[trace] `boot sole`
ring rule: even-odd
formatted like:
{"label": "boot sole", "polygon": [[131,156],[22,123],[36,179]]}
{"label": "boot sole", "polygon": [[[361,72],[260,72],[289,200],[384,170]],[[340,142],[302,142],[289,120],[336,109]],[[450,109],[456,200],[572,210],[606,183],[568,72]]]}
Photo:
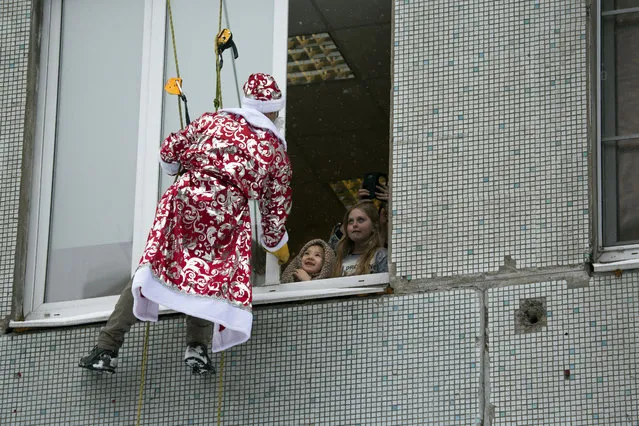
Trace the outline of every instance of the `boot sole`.
{"label": "boot sole", "polygon": [[215,368],[209,364],[208,367],[200,360],[196,358],[190,358],[184,359],[184,363],[191,368],[193,374],[203,375],[204,374],[215,374]]}
{"label": "boot sole", "polygon": [[114,368],[110,368],[110,369],[102,367],[97,366],[94,364],[89,365],[85,364],[78,364],[79,367],[98,373],[102,373],[113,374],[116,372]]}

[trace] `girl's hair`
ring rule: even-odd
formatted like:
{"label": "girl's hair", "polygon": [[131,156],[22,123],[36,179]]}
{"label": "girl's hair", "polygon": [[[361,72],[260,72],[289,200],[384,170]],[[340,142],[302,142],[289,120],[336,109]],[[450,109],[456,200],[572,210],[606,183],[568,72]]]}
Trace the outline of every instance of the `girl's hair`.
{"label": "girl's hair", "polygon": [[355,209],[359,209],[372,221],[371,234],[364,244],[365,249],[357,261],[354,275],[359,275],[368,274],[371,268],[370,264],[378,249],[383,246],[380,233],[379,215],[378,210],[373,202],[369,200],[365,200],[359,202],[347,210],[343,222],[345,229],[344,234],[336,246],[336,261],[333,276],[337,277],[341,276],[343,259],[353,252],[354,243],[348,236],[347,228],[350,214]]}

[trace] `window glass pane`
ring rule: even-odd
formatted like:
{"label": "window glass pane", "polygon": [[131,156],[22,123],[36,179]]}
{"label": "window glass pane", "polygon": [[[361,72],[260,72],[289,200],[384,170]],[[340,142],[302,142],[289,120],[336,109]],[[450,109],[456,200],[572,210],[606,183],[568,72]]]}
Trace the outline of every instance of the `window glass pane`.
{"label": "window glass pane", "polygon": [[601,7],[602,11],[608,11],[624,9],[639,7],[639,0],[602,0]]}
{"label": "window glass pane", "polygon": [[635,53],[639,43],[639,13],[630,13],[604,17],[602,21],[602,104],[603,109],[602,122],[602,135],[606,137],[639,134],[639,115],[635,112],[639,110],[639,59]]}
{"label": "window glass pane", "polygon": [[639,189],[636,163],[639,159],[637,148],[639,129],[639,117],[636,113],[639,108],[639,61],[634,53],[638,46],[639,34],[639,12],[623,12],[623,9],[639,7],[639,0],[630,1],[602,2],[603,15],[601,19],[601,120],[602,142],[602,197],[603,243],[607,245],[629,244],[639,242],[639,203]]}
{"label": "window glass pane", "polygon": [[639,166],[639,138],[625,141],[619,141],[617,150],[618,172],[618,240],[628,242],[632,241],[639,242]]}
{"label": "window glass pane", "polygon": [[135,184],[144,2],[123,0],[65,0],[63,4],[54,174],[45,302],[63,301],[118,294],[130,276]]}

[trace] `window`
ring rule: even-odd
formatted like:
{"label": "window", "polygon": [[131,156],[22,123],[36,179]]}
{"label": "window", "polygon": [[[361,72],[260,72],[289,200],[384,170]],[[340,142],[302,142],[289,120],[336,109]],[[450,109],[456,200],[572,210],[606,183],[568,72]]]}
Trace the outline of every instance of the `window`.
{"label": "window", "polygon": [[[288,58],[286,79],[277,78],[281,88],[287,81],[286,133],[289,155],[293,168],[293,208],[287,224],[291,254],[295,256],[308,241],[318,238],[327,240],[335,224],[342,220],[347,205],[333,187],[335,183],[358,178],[371,171],[388,172],[390,93],[391,0],[332,3],[328,4],[314,0],[288,0],[288,50],[283,52]],[[254,303],[264,303],[377,292],[388,282],[388,273],[335,278],[302,283],[279,284],[279,268],[273,256],[268,256],[265,277],[258,277],[256,283],[265,287],[254,287]],[[242,43],[237,45],[242,56]]]}
{"label": "window", "polygon": [[85,299],[100,299],[118,294],[130,274],[135,223],[135,201],[140,99],[142,72],[144,4],[132,5],[123,0],[103,4],[99,1],[79,2],[58,0],[43,3],[44,8],[41,41],[38,109],[37,113],[26,277],[22,312],[33,317],[46,318],[53,315],[46,307],[65,309],[74,305],[73,301]]}
{"label": "window", "polygon": [[601,0],[598,4],[598,83],[598,139],[600,143],[599,157],[600,161],[599,238],[600,253],[599,262],[608,262],[639,259],[639,167],[639,117],[636,112],[639,108],[639,63],[635,54],[635,42],[639,33],[639,0]]}
{"label": "window", "polygon": [[[23,301],[23,318],[12,322],[12,327],[69,325],[102,320],[110,314],[122,288],[135,269],[154,215],[158,196],[172,181],[160,173],[157,157],[159,141],[171,131],[179,128],[176,98],[164,95],[162,88],[166,79],[175,75],[172,46],[167,23],[166,0],[152,0],[132,5],[124,0],[105,3],[101,1],[54,0],[44,3],[38,88],[38,103],[28,238],[28,254]],[[222,74],[224,107],[238,107],[242,81],[251,73],[261,69],[271,72],[286,91],[287,28],[284,24],[289,5],[287,0],[236,0],[225,3],[224,25],[231,28],[242,60],[232,61],[227,54]],[[201,0],[171,0],[181,75],[192,118],[211,110],[215,93],[214,41],[219,3]],[[254,294],[255,304],[378,291],[389,276],[349,277],[331,280],[330,291],[320,282],[304,285],[278,285],[279,267],[275,258],[269,255],[256,277]],[[371,90],[381,93],[386,87],[370,80]],[[317,235],[327,239],[330,228]],[[250,5],[253,14],[244,13]],[[387,147],[380,154],[386,158]]]}
{"label": "window", "polygon": [[[83,322],[106,318],[112,309],[122,288],[137,265],[153,217],[161,186],[156,150],[164,133],[179,127],[175,97],[164,97],[162,89],[166,76],[175,76],[166,12],[166,0],[153,0],[132,5],[123,0],[105,3],[101,1],[54,0],[43,4],[38,101],[31,209],[23,303],[24,326],[42,326]],[[218,3],[201,0],[196,6],[192,1],[174,0],[172,4],[179,55],[192,115],[212,109],[215,83],[213,41],[216,33],[210,22],[217,22]],[[280,38],[284,48],[287,34],[275,25],[276,14],[286,13],[286,2],[274,0],[257,4],[258,13],[251,18],[235,19],[236,42],[243,44],[244,61],[236,67],[229,62],[223,69],[224,98],[227,106],[238,106],[235,74],[249,74],[258,65],[284,79],[286,54],[273,49],[274,41]],[[226,21],[243,15],[248,0],[227,5]],[[248,43],[254,37],[250,30],[258,25],[270,36]],[[193,14],[193,6],[202,13]],[[274,64],[281,64],[279,72]]]}
{"label": "window", "polygon": [[350,195],[349,183],[360,180],[369,172],[389,172],[389,152],[391,41],[391,16],[392,2],[388,0],[356,0],[345,2],[328,2],[313,0],[289,0],[289,47],[286,135],[289,142],[289,154],[293,167],[293,209],[287,225],[289,232],[291,253],[297,253],[307,241],[317,238],[328,239],[335,224],[342,221],[346,208],[355,201]]}

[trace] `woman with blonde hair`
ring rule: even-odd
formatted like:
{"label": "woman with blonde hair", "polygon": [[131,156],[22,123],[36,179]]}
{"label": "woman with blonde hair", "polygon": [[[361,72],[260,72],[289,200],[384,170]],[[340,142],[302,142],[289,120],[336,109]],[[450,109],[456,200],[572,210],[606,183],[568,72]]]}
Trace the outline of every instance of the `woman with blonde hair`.
{"label": "woman with blonde hair", "polygon": [[371,273],[388,272],[388,266],[387,251],[383,246],[378,210],[374,203],[368,199],[358,203],[347,210],[344,220],[345,233],[336,246],[336,262],[333,274],[334,277],[366,274]]}

